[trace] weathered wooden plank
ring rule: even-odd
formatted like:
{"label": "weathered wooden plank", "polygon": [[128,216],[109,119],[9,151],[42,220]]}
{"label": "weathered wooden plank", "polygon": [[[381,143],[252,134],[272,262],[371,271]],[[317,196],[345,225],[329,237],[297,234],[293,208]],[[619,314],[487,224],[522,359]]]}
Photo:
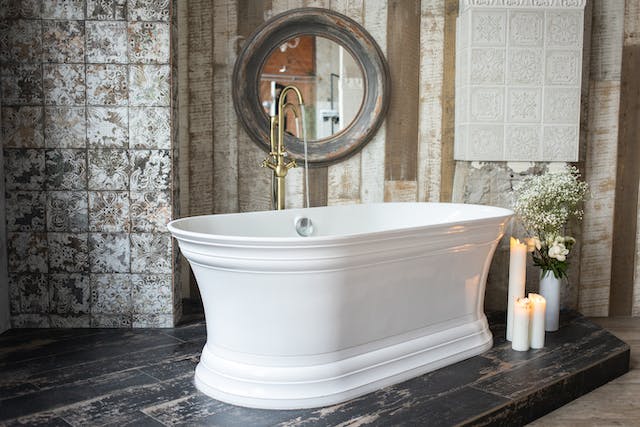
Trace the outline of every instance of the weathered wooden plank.
{"label": "weathered wooden plank", "polygon": [[420,76],[419,95],[418,150],[417,161],[418,201],[439,201],[441,190],[441,172],[443,160],[442,155],[442,134],[444,101],[443,96],[443,82],[444,76],[450,77],[452,81],[455,74],[452,68],[448,70],[449,74],[443,72],[445,58],[449,67],[454,65],[455,52],[447,52],[449,56],[445,57],[445,0],[429,0],[421,2],[420,47],[420,64],[419,68]]}
{"label": "weathered wooden plank", "polygon": [[[239,212],[266,210],[271,209],[271,171],[260,167],[261,163],[267,154],[252,141],[238,121],[236,116],[237,125],[238,153],[238,186]],[[255,30],[258,26],[264,22],[265,11],[271,10],[271,3],[264,0],[239,0],[237,20],[239,41],[236,53],[240,50],[244,42]]]}
{"label": "weathered wooden plank", "polygon": [[387,27],[387,54],[392,84],[390,106],[387,118],[385,153],[385,181],[416,181],[417,175],[418,129],[418,122],[420,83],[419,77],[420,63],[420,0],[389,0]]}
{"label": "weathered wooden plank", "polygon": [[195,215],[212,213],[214,209],[214,184],[213,180],[214,174],[213,127],[215,122],[212,93],[213,79],[213,3],[205,0],[194,0],[189,2],[188,15],[188,89],[189,99],[188,116],[189,148],[188,152],[189,166],[189,174],[187,179],[189,198],[189,215]]}
{"label": "weathered wooden plank", "polygon": [[410,181],[402,180],[400,181],[385,181],[384,190],[385,191],[384,198],[384,202],[398,202],[415,201],[415,197],[417,190],[417,181]]}
{"label": "weathered wooden plank", "polygon": [[581,257],[581,285],[579,297],[579,311],[588,316],[608,316],[609,294],[611,278],[611,266],[614,200],[616,181],[616,166],[617,152],[616,145],[620,92],[620,83],[615,81],[607,82],[592,81],[590,90],[589,127],[586,160],[586,179],[591,189],[591,197],[585,202]]}
{"label": "weathered wooden plank", "polygon": [[215,125],[213,130],[214,140],[214,213],[238,212],[238,166],[237,127],[235,111],[233,105],[231,81],[236,55],[237,13],[237,0],[232,0],[214,2],[213,45],[213,112],[215,120]]}
{"label": "weathered wooden plank", "polygon": [[[328,177],[327,204],[330,205],[360,203],[361,173],[361,154],[360,152],[337,164],[328,167]],[[343,14],[361,24],[363,23],[363,0],[331,0],[330,8],[335,11]]]}
{"label": "weathered wooden plank", "polygon": [[441,129],[442,133],[441,142],[441,152],[440,193],[439,200],[443,202],[448,202],[452,200],[453,188],[453,183],[455,174],[454,147],[455,112],[455,54],[456,20],[458,13],[458,1],[454,0],[445,0],[445,14],[443,48],[443,61],[441,117]]}
{"label": "weathered wooden plank", "polygon": [[[367,203],[384,202],[385,154],[386,120],[380,127],[375,135],[361,151],[361,176],[360,197],[361,203]],[[364,2],[364,28],[373,36],[384,55],[386,55],[387,49],[387,20],[388,0],[381,0],[373,2]]]}
{"label": "weathered wooden plank", "polygon": [[591,80],[602,81],[619,81],[620,77],[624,18],[624,1],[593,1],[593,8],[592,27],[594,30],[592,33],[591,47],[592,51],[590,76]]}

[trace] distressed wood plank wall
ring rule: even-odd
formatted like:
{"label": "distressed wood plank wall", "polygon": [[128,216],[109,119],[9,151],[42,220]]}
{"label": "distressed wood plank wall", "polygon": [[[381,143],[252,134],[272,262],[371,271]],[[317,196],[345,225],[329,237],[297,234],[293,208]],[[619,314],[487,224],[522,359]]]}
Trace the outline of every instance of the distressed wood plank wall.
{"label": "distressed wood plank wall", "polygon": [[589,103],[585,169],[585,177],[591,188],[591,196],[585,205],[585,213],[582,230],[580,285],[578,303],[579,310],[589,316],[608,316],[609,310],[611,279],[613,227],[616,175],[622,44],[622,32],[624,17],[624,2],[594,1],[592,12],[592,30],[589,81]]}

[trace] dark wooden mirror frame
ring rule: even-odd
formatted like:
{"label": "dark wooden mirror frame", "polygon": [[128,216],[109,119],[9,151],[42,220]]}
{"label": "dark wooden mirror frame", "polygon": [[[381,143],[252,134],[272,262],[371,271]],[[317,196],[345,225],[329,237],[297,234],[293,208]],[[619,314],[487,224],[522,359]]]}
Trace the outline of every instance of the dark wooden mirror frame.
{"label": "dark wooden mirror frame", "polygon": [[[349,51],[362,70],[364,95],[361,108],[349,126],[338,133],[326,138],[315,141],[308,146],[308,161],[310,167],[318,167],[333,164],[345,159],[361,150],[374,135],[382,123],[389,104],[390,81],[388,66],[381,50],[373,38],[360,24],[345,16],[330,10],[317,8],[301,8],[287,11],[272,18],[259,27],[245,43],[236,61],[233,74],[233,97],[235,110],[240,121],[251,138],[255,142],[265,151],[269,151],[269,120],[260,102],[259,89],[260,72],[272,51],[291,38],[302,35],[312,35],[327,38],[341,45]],[[285,134],[285,146],[290,156],[296,159],[304,159],[304,148],[301,139]]]}

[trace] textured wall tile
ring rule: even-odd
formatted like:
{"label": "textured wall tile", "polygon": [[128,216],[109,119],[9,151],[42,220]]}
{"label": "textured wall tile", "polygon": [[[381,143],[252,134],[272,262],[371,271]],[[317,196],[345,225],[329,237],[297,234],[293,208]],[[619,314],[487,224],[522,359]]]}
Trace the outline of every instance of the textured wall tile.
{"label": "textured wall tile", "polygon": [[89,235],[90,265],[91,271],[95,273],[126,273],[130,271],[130,244],[128,234],[112,234],[92,233]]}
{"label": "textured wall tile", "polygon": [[5,149],[4,156],[5,186],[7,190],[40,190],[44,188],[45,174],[45,156],[44,150],[34,149]]}
{"label": "textured wall tile", "polygon": [[127,0],[87,0],[87,19],[96,20],[126,20],[127,16]]}
{"label": "textured wall tile", "polygon": [[169,21],[169,12],[170,4],[169,0],[128,0],[128,19],[131,21]]}
{"label": "textured wall tile", "polygon": [[43,113],[42,107],[23,106],[23,107],[2,107],[1,136],[5,147],[28,148],[36,148],[44,146],[43,123],[42,117]]}
{"label": "textured wall tile", "polygon": [[85,46],[85,25],[83,21],[43,21],[43,59],[45,62],[64,63],[80,63],[84,62]]}
{"label": "textured wall tile", "polygon": [[90,105],[128,105],[127,65],[105,65],[99,64],[97,65],[87,65],[87,103]]}
{"label": "textured wall tile", "polygon": [[85,68],[84,64],[44,64],[43,69],[43,81],[45,101],[45,105],[76,105],[81,106],[85,104]]}
{"label": "textured wall tile", "polygon": [[91,314],[102,313],[132,313],[132,300],[131,279],[129,274],[96,274],[90,276],[91,288]]}
{"label": "textured wall tile", "polygon": [[42,4],[41,0],[0,0],[0,18],[40,18],[42,11]]}
{"label": "textured wall tile", "polygon": [[87,112],[87,143],[90,148],[128,148],[128,143],[129,133],[128,114],[127,107],[88,107]]}
{"label": "textured wall tile", "polygon": [[90,324],[92,328],[128,328],[132,327],[132,318],[131,314],[102,314],[99,313],[95,314],[91,314],[91,322]]}
{"label": "textured wall tile", "polygon": [[133,313],[133,328],[170,328],[174,327],[174,318],[173,314],[143,314]]}
{"label": "textured wall tile", "polygon": [[544,33],[544,12],[530,11],[511,11],[509,19],[510,30],[509,35],[510,39],[509,42],[511,46],[529,46],[533,47],[542,46]]}
{"label": "textured wall tile", "polygon": [[504,46],[506,39],[506,11],[474,11],[472,14],[472,24],[471,41],[474,46]]}
{"label": "textured wall tile", "polygon": [[130,193],[131,205],[130,209],[131,217],[131,227],[133,232],[144,232],[148,233],[159,232],[167,232],[166,224],[171,220],[171,207],[169,194],[164,192],[132,192]]}
{"label": "textured wall tile", "polygon": [[2,104],[6,106],[11,105],[33,105],[42,104],[44,98],[42,82],[43,75],[42,68],[39,64],[21,64],[11,63],[9,64],[0,64],[0,85],[2,100]]}
{"label": "textured wall tile", "polygon": [[53,148],[84,148],[86,145],[86,118],[85,107],[45,107],[45,127],[44,131],[46,147]]}
{"label": "textured wall tile", "polygon": [[42,50],[42,28],[40,20],[2,20],[0,23],[0,62],[39,62]]}
{"label": "textured wall tile", "polygon": [[85,233],[74,234],[68,233],[47,233],[48,246],[49,268],[49,272],[85,272],[89,270],[88,245],[88,235]]}
{"label": "textured wall tile", "polygon": [[91,291],[89,278],[87,275],[77,274],[51,274],[49,279],[50,307],[50,312],[61,314],[69,313],[78,314],[85,314],[89,313]]}
{"label": "textured wall tile", "polygon": [[87,37],[86,41],[87,49],[87,63],[127,63],[127,26],[125,22],[115,21],[87,21],[86,26]]}
{"label": "textured wall tile", "polygon": [[8,264],[9,272],[23,272],[44,273],[48,272],[47,257],[47,247],[46,234],[42,233],[8,233],[7,237],[8,257]]}
{"label": "textured wall tile", "polygon": [[131,150],[131,191],[165,190],[169,188],[171,175],[171,163],[170,152],[167,150]]}
{"label": "textured wall tile", "polygon": [[581,52],[578,50],[546,50],[546,57],[545,82],[549,85],[578,85],[580,81],[581,71]]}
{"label": "textured wall tile", "polygon": [[543,78],[543,54],[542,49],[510,49],[508,57],[508,70],[507,83],[515,85],[541,85]]}
{"label": "textured wall tile", "polygon": [[582,26],[583,18],[582,10],[568,11],[547,11],[546,27],[546,42],[548,47],[575,47],[581,45],[583,30]]}
{"label": "textured wall tile", "polygon": [[89,192],[89,229],[93,232],[129,232],[129,197],[127,192],[117,192],[109,191],[93,192]]}
{"label": "textured wall tile", "polygon": [[53,314],[49,316],[51,328],[90,328],[90,315],[72,315],[68,314],[62,315],[57,315]]}
{"label": "textured wall tile", "polygon": [[530,161],[541,160],[541,130],[540,126],[532,125],[507,125],[505,128],[505,157],[513,160]]}
{"label": "textured wall tile", "polygon": [[468,145],[467,152],[474,158],[485,158],[489,159],[498,158],[502,158],[504,154],[503,151],[504,138],[503,133],[503,126],[499,125],[469,125],[468,130]]}
{"label": "textured wall tile", "polygon": [[45,19],[63,19],[80,20],[84,19],[85,0],[42,0],[43,6],[42,17]]}
{"label": "textured wall tile", "polygon": [[580,112],[580,88],[552,88],[545,90],[544,99],[544,119],[545,123],[562,123],[569,124],[578,123]]}
{"label": "textured wall tile", "polygon": [[11,324],[13,328],[50,328],[50,323],[49,316],[42,314],[20,314],[11,316]]}
{"label": "textured wall tile", "polygon": [[9,274],[9,288],[12,295],[11,302],[12,313],[16,314],[21,313],[44,313],[48,312],[49,306],[49,297],[47,279],[45,274]]}
{"label": "textured wall tile", "polygon": [[87,188],[87,175],[86,171],[87,157],[85,150],[69,149],[48,149],[46,152],[46,188],[49,190],[82,190]]}
{"label": "textured wall tile", "polygon": [[470,80],[471,84],[499,84],[504,83],[505,77],[505,49],[476,48],[471,50],[471,65]]}
{"label": "textured wall tile", "polygon": [[543,133],[543,160],[553,160],[561,158],[576,161],[578,160],[578,135],[579,129],[576,124],[571,126],[545,126]]}
{"label": "textured wall tile", "polygon": [[507,118],[510,122],[521,123],[540,123],[542,114],[542,88],[508,88],[507,113]]}
{"label": "textured wall tile", "polygon": [[470,91],[470,121],[475,122],[502,122],[504,119],[504,87],[493,87],[483,86],[481,87],[472,87]]}
{"label": "textured wall tile", "polygon": [[170,67],[167,65],[131,65],[129,68],[129,103],[133,106],[170,106]]}
{"label": "textured wall tile", "polygon": [[6,219],[7,231],[41,232],[45,230],[45,212],[46,196],[44,192],[36,191],[9,191],[6,195]]}
{"label": "textured wall tile", "polygon": [[145,22],[130,22],[128,25],[128,38],[129,42],[128,57],[130,63],[169,63],[170,53],[170,37],[169,23]]}
{"label": "textured wall tile", "polygon": [[88,185],[90,190],[125,190],[129,189],[129,173],[130,167],[128,154],[126,150],[89,150],[88,156],[89,172],[89,181]]}
{"label": "textured wall tile", "polygon": [[131,271],[134,273],[171,273],[171,238],[169,234],[155,234],[142,233],[138,234],[131,234]]}
{"label": "textured wall tile", "polygon": [[131,148],[138,149],[169,149],[171,145],[170,114],[170,109],[167,107],[129,107],[129,143]]}
{"label": "textured wall tile", "polygon": [[172,307],[172,281],[170,275],[144,275],[132,274],[133,313],[146,313],[151,314],[164,313],[168,313],[170,307]]}
{"label": "textured wall tile", "polygon": [[47,208],[46,212],[47,222],[47,231],[52,232],[86,232],[88,229],[88,222],[87,193],[78,191],[51,191],[47,193]]}

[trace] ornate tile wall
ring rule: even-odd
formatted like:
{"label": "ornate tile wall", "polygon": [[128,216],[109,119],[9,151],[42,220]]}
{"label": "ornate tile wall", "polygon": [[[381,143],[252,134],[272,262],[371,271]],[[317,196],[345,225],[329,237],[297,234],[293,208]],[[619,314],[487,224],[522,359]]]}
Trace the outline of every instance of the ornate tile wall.
{"label": "ornate tile wall", "polygon": [[176,254],[166,227],[174,209],[174,178],[171,170],[177,154],[172,143],[171,30],[171,1],[123,0],[0,0],[0,134],[4,151],[6,218],[12,322],[14,327],[170,327],[181,311],[179,288],[171,276]]}
{"label": "ornate tile wall", "polygon": [[512,161],[578,161],[583,25],[585,0],[461,0],[460,14],[457,21],[456,69],[455,160]]}

